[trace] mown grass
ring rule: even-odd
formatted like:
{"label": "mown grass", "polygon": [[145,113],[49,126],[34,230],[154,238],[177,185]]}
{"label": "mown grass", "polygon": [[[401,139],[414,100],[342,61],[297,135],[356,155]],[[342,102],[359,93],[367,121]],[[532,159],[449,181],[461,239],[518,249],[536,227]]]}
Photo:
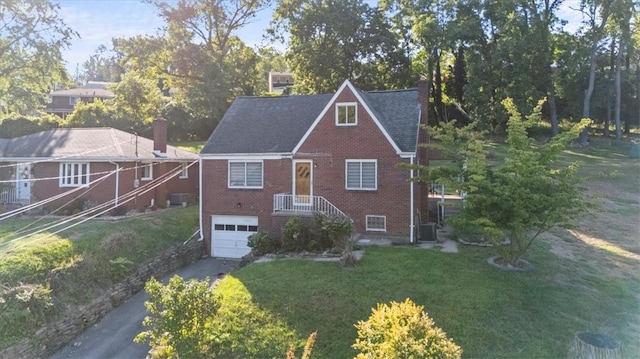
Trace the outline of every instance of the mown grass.
{"label": "mown grass", "polygon": [[282,317],[303,338],[314,330],[318,332],[314,355],[319,358],[352,358],[355,353],[350,347],[357,335],[353,324],[368,317],[375,304],[410,298],[425,309],[438,325],[464,349],[464,358],[547,358],[566,357],[575,331],[601,330],[603,324],[609,329],[609,334],[625,340],[631,350],[634,338],[627,331],[629,310],[638,309],[635,295],[640,289],[638,280],[609,280],[595,274],[585,277],[579,270],[570,277],[582,286],[567,287],[554,283],[556,259],[538,244],[529,258],[536,264],[536,270],[528,273],[504,272],[488,266],[485,262],[491,251],[483,248],[462,248],[461,253],[453,254],[409,248],[367,248],[364,258],[355,269],[344,269],[335,263],[322,263],[299,260],[282,260],[248,266],[233,273],[252,295],[255,302]]}
{"label": "mown grass", "polygon": [[170,143],[171,145],[183,150],[199,154],[202,149],[204,146],[205,142],[201,141],[177,141],[179,142],[174,142]]}
{"label": "mown grass", "polygon": [[[98,219],[91,220],[56,234],[45,232],[17,241],[11,241],[19,237],[14,234],[39,219],[30,217],[4,220],[0,224],[0,296],[4,300],[0,302],[0,348],[7,346],[26,336],[30,336],[43,323],[61,317],[68,306],[81,305],[102,294],[108,287],[136,269],[139,264],[151,258],[160,251],[189,238],[198,227],[198,207],[170,209],[115,221]],[[4,297],[14,288],[23,288],[43,294],[37,300],[43,302],[42,316],[29,316],[29,308],[36,299],[32,297],[19,300],[11,295]]]}

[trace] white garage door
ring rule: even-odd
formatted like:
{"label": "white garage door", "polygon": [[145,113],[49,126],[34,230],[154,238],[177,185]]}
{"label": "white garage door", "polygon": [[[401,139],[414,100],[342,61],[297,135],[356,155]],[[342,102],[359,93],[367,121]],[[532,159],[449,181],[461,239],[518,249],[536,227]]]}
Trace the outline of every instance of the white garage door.
{"label": "white garage door", "polygon": [[248,237],[258,231],[258,217],[244,216],[212,216],[212,251],[211,256],[215,257],[230,258],[240,258],[249,253],[252,249],[247,245]]}

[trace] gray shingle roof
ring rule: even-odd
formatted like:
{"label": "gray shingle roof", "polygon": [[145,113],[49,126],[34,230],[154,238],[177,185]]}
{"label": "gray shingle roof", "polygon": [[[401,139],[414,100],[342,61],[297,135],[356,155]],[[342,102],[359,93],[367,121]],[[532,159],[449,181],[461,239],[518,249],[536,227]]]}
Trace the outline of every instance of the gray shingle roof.
{"label": "gray shingle roof", "polygon": [[[136,158],[136,139],[134,135],[126,132],[111,128],[58,128],[24,136],[3,140],[0,144],[0,159],[5,158],[54,158],[67,159],[129,161],[134,160],[159,160],[153,153],[153,140],[138,136],[137,151],[138,155]],[[190,160],[198,158],[196,154],[167,145],[167,160]]]}
{"label": "gray shingle roof", "polygon": [[333,95],[296,95],[294,96],[256,97],[239,97],[233,102],[201,151],[202,154],[220,154],[243,153],[251,154],[266,153],[290,153],[329,101]]}
{"label": "gray shingle roof", "polygon": [[112,91],[102,88],[74,88],[72,89],[60,90],[51,92],[50,96],[60,96],[83,97],[106,98],[114,98],[114,94]]}
{"label": "gray shingle roof", "polygon": [[[267,97],[239,97],[232,104],[202,149],[201,154],[251,154],[274,153],[290,153],[295,147],[331,99],[333,94],[302,95]],[[417,89],[410,90],[358,92],[402,152],[414,152],[416,146],[419,115]]]}
{"label": "gray shingle roof", "polygon": [[418,102],[418,93],[416,89],[409,89],[405,90],[360,92],[361,96],[378,119],[402,152],[414,152],[416,147],[418,128],[419,111]]}

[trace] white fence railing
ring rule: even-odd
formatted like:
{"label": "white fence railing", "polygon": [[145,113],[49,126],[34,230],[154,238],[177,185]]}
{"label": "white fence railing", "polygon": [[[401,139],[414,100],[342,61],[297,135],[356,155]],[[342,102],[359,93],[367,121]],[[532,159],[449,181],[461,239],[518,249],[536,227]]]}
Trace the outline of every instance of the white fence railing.
{"label": "white fence railing", "polygon": [[343,217],[350,218],[338,208],[323,197],[319,196],[303,196],[287,194],[275,194],[273,204],[273,212],[283,211],[296,212],[319,212],[330,217]]}
{"label": "white fence railing", "polygon": [[12,187],[8,187],[10,188],[5,188],[1,190],[0,191],[0,203],[3,204],[13,204],[18,203],[23,205],[27,205],[31,203],[29,199],[18,198],[16,188]]}

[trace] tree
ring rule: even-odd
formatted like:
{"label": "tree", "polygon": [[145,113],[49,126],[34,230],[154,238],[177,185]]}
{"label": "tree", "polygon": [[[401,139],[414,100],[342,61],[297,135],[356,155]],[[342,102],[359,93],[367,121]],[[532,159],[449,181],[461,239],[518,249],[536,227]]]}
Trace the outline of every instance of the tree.
{"label": "tree", "polygon": [[166,355],[179,357],[192,358],[206,357],[209,352],[210,336],[215,334],[209,333],[208,323],[218,310],[219,306],[219,298],[209,287],[208,280],[200,281],[193,280],[187,281],[176,275],[171,278],[166,286],[155,279],[152,279],[146,283],[145,287],[149,300],[144,303],[150,314],[144,319],[143,325],[152,328],[137,335],[133,341],[140,342],[148,341],[151,347],[161,348]]}
{"label": "tree", "polygon": [[96,50],[94,54],[90,56],[89,60],[85,61],[83,65],[84,74],[83,75],[83,82],[92,81],[99,81],[116,82],[120,81],[123,71],[122,67],[120,65],[116,54],[110,54],[106,47],[104,45],[100,45]]}
{"label": "tree", "polygon": [[65,83],[69,81],[61,56],[61,50],[69,45],[71,40],[78,35],[65,24],[58,14],[59,5],[53,4],[48,0],[1,0],[0,7],[0,108],[7,112],[15,112],[23,114],[44,107],[45,99],[56,82]]}
{"label": "tree", "polygon": [[[453,124],[431,131],[435,144],[431,146],[447,152],[452,150],[464,154],[464,164],[455,171],[435,170],[434,175],[438,181],[450,184],[453,188],[466,193],[463,209],[458,216],[452,218],[453,228],[470,227],[478,229],[497,249],[502,260],[515,267],[537,237],[557,225],[566,224],[583,212],[587,206],[577,172],[578,164],[560,165],[557,160],[568,142],[576,137],[589,120],[584,120],[569,131],[559,134],[546,144],[538,145],[527,135],[527,130],[541,119],[542,100],[530,115],[523,119],[511,100],[507,99],[502,104],[510,115],[507,127],[507,138],[508,154],[502,166],[496,168],[488,163],[481,138],[469,136],[475,131],[466,129],[456,132],[468,138],[455,137]],[[502,243],[508,237],[508,243]]]}
{"label": "tree", "polygon": [[462,349],[446,336],[443,330],[435,326],[433,321],[424,310],[424,306],[418,306],[408,299],[400,303],[392,301],[390,305],[384,304],[378,304],[367,321],[360,321],[355,325],[358,332],[358,337],[352,347],[360,352],[355,357],[359,359],[372,358],[385,358],[389,359],[412,358],[443,358],[448,359],[461,358]]}
{"label": "tree", "polygon": [[331,1],[316,0],[280,0],[275,10],[270,32],[273,38],[283,40],[288,34],[288,48],[286,58],[295,77],[294,93],[333,93],[345,79],[350,79],[362,89],[405,87],[416,80],[410,74],[410,61],[400,49],[397,36],[391,32],[387,19],[382,11],[376,7],[372,7],[361,0]]}

